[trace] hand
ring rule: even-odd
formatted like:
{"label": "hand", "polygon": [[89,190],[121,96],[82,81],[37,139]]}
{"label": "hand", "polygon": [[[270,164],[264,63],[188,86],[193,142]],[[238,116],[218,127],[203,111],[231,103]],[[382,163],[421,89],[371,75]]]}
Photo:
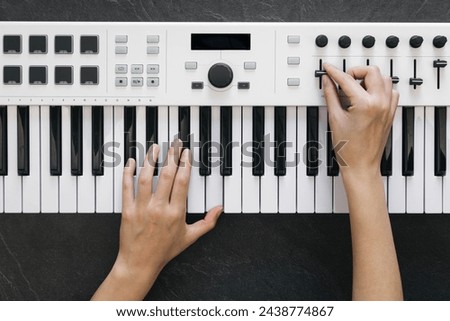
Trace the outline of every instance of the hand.
{"label": "hand", "polygon": [[[213,229],[222,211],[222,207],[218,206],[210,210],[204,219],[190,225],[186,225],[186,204],[191,168],[190,152],[187,148],[182,151],[180,141],[176,141],[169,150],[165,165],[161,170],[156,191],[152,191],[154,167],[159,153],[159,145],[152,145],[147,154],[138,181],[138,190],[135,198],[134,193],[134,186],[133,177],[135,169],[135,161],[131,158],[124,169],[123,181],[122,214],[119,253],[113,268],[105,283],[106,291],[101,286],[93,299],[142,299],[150,289],[158,274],[168,262],[196,241],[201,236]],[[107,289],[122,288],[116,292]]]}
{"label": "hand", "polygon": [[[324,93],[328,107],[330,127],[332,131],[332,138],[334,147],[340,142],[347,142],[336,155],[344,178],[348,171],[356,173],[379,173],[380,160],[386,143],[398,103],[399,96],[398,92],[392,89],[392,81],[390,77],[383,77],[378,67],[374,66],[364,66],[351,68],[345,73],[330,64],[323,64],[328,76],[323,76]],[[340,86],[350,105],[347,109],[343,108],[335,83]],[[356,80],[362,80],[361,84]]]}

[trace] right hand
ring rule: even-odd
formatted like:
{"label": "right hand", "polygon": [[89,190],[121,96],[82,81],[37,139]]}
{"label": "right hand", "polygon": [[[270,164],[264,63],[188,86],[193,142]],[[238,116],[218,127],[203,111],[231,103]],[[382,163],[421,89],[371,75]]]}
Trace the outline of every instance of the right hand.
{"label": "right hand", "polygon": [[[363,66],[351,68],[345,73],[330,64],[323,64],[328,76],[323,76],[324,93],[328,108],[330,127],[332,131],[332,139],[334,147],[340,142],[348,141],[336,154],[344,178],[347,172],[358,173],[379,173],[380,163],[382,155],[393,120],[398,103],[399,95],[397,91],[392,89],[392,81],[390,77],[383,77],[378,67],[374,66]],[[351,105],[347,109],[343,108],[335,82],[339,85]],[[362,80],[361,84],[356,80]]]}

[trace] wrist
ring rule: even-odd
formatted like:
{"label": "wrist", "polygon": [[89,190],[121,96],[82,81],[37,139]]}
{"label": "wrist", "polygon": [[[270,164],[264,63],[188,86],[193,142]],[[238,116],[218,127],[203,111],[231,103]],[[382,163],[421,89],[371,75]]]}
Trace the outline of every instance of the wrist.
{"label": "wrist", "polygon": [[358,184],[365,182],[373,182],[379,180],[381,177],[379,166],[374,167],[359,167],[361,168],[350,167],[340,168],[340,172],[341,172],[344,184],[351,184],[354,182]]}

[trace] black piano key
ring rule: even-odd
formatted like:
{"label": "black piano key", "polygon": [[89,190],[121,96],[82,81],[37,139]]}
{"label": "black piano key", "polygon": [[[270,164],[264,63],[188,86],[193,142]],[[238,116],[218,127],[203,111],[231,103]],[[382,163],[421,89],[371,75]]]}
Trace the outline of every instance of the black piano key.
{"label": "black piano key", "polygon": [[211,137],[211,106],[201,106],[199,112],[199,117],[200,129],[199,127],[200,135],[199,133],[200,139],[200,165],[199,172],[201,176],[207,176],[211,175],[211,161],[210,157]]}
{"label": "black piano key", "polygon": [[[146,150],[147,152],[151,145],[159,143],[158,142],[158,108],[155,106],[147,106],[146,109]],[[158,165],[159,164],[155,163],[155,168],[154,175],[158,175]]]}
{"label": "black piano key", "polygon": [[7,106],[0,106],[0,176],[4,176],[8,174],[8,165],[7,156],[8,158],[7,149]]}
{"label": "black piano key", "polygon": [[29,106],[17,106],[17,125],[18,161],[18,176],[28,176],[30,173],[30,146],[29,142],[30,138],[29,127]]}
{"label": "black piano key", "polygon": [[403,107],[402,120],[402,176],[414,176],[414,119],[415,115],[414,111],[414,107]]}
{"label": "black piano key", "polygon": [[104,106],[92,106],[92,175],[97,176],[103,176],[104,174],[103,160],[104,160],[103,148],[104,140]]}
{"label": "black piano key", "polygon": [[380,171],[382,176],[392,176],[392,126],[389,133],[389,134],[383,153],[380,165]]}
{"label": "black piano key", "polygon": [[253,122],[252,120],[253,128],[253,176],[264,176],[264,135],[265,125],[264,127],[265,118],[264,107],[260,106],[254,106],[253,109]]}
{"label": "black piano key", "polygon": [[178,112],[178,119],[179,137],[182,142],[183,148],[190,148],[190,133],[191,135],[190,128],[190,107],[188,106],[180,106]]}
{"label": "black piano key", "polygon": [[332,137],[332,133],[330,129],[329,123],[328,122],[327,129],[327,175],[330,176],[338,176],[339,174],[339,165],[336,158],[335,152],[333,146]]}
{"label": "black piano key", "polygon": [[132,158],[136,160],[136,107],[124,107],[124,163],[125,165],[129,158]]}
{"label": "black piano key", "polygon": [[71,174],[75,176],[79,176],[83,174],[83,115],[81,106],[72,106],[71,109]]}
{"label": "black piano key", "polygon": [[435,167],[434,171],[436,176],[446,176],[446,143],[447,135],[446,122],[447,116],[446,107],[436,107],[435,110],[435,158],[434,156],[435,162]]}
{"label": "black piano key", "polygon": [[[319,151],[318,147],[319,135],[318,127],[319,115],[319,111],[318,107],[314,106],[315,107],[307,107],[307,126],[306,131],[307,135],[306,150],[306,172],[307,176],[318,176],[319,160]],[[303,130],[302,128],[298,130]]]}
{"label": "black piano key", "polygon": [[223,176],[232,176],[232,107],[228,106],[222,106],[220,112],[220,137],[221,149],[220,147],[221,159],[220,174]]}
{"label": "black piano key", "polygon": [[274,108],[274,122],[275,148],[274,152],[275,156],[275,161],[274,176],[286,176],[286,114],[286,107],[282,106]]}
{"label": "black piano key", "polygon": [[61,106],[50,106],[50,174],[53,176],[58,176],[62,175],[62,156],[61,133],[62,129],[61,118]]}

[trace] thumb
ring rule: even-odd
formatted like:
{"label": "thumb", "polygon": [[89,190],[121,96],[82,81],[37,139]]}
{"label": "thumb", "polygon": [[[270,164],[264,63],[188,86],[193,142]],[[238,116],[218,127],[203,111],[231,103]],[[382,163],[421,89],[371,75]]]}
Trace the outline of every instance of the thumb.
{"label": "thumb", "polygon": [[208,211],[204,219],[198,221],[188,226],[188,231],[187,236],[189,244],[194,243],[199,238],[214,228],[216,224],[218,219],[223,211],[223,206],[217,206]]}
{"label": "thumb", "polygon": [[324,94],[327,106],[328,112],[330,114],[334,116],[337,116],[344,111],[341,104],[335,83],[330,78],[328,75],[323,75],[322,78]]}

